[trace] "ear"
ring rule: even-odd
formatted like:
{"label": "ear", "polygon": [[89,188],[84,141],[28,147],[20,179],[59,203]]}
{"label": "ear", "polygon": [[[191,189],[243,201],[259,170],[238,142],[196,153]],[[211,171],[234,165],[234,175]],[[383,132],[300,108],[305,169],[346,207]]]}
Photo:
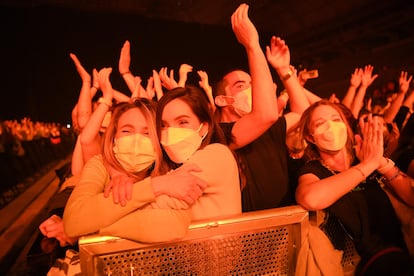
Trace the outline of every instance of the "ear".
{"label": "ear", "polygon": [[312,135],[307,135],[305,138],[306,141],[310,143],[315,144],[315,141]]}
{"label": "ear", "polygon": [[215,97],[215,104],[220,107],[223,107],[228,105],[227,100],[226,102],[226,97],[222,95],[219,95]]}

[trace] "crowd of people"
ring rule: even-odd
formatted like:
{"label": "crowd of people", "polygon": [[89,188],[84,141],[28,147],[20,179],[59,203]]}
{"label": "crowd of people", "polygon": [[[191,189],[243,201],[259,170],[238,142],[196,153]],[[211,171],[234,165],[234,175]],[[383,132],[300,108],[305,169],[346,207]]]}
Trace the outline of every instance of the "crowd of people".
{"label": "crowd of people", "polygon": [[[114,68],[93,69],[91,76],[75,54],[70,54],[82,81],[78,102],[72,112],[73,125],[78,135],[71,162],[72,175],[61,189],[69,189],[67,201],[62,204],[63,216],[53,215],[38,227],[46,237],[55,238],[64,246],[76,244],[78,237],[94,233],[113,235],[143,242],[159,242],[183,237],[191,221],[297,204],[310,211],[322,211],[339,222],[345,233],[350,236],[361,258],[356,275],[410,275],[414,254],[414,161],[414,130],[412,76],[402,70],[397,83],[390,81],[385,87],[375,87],[376,74],[372,65],[354,69],[349,80],[349,88],[340,100],[334,95],[325,100],[304,87],[310,75],[305,70],[298,72],[291,64],[289,47],[282,38],[274,36],[264,52],[260,47],[258,32],[248,16],[249,5],[241,4],[231,17],[233,31],[238,41],[245,49],[250,71],[234,70],[226,74],[214,85],[209,84],[207,71],[198,70],[199,84],[187,84],[187,75],[194,69],[189,64],[182,64],[175,79],[174,71],[163,68],[153,71],[144,88],[141,78],[131,71],[130,44],[127,40],[121,49],[117,73],[123,77],[130,91],[120,92],[113,88],[109,78]],[[271,68],[275,71],[285,89],[278,95]]]}
{"label": "crowd of people", "polygon": [[6,120],[0,121],[0,176],[2,180],[1,191],[0,190],[1,198],[0,206],[3,207],[26,189],[24,184],[44,167],[54,161],[62,159],[69,155],[73,147],[73,143],[75,136],[71,129],[56,122],[45,122],[33,121],[27,117],[20,120]]}

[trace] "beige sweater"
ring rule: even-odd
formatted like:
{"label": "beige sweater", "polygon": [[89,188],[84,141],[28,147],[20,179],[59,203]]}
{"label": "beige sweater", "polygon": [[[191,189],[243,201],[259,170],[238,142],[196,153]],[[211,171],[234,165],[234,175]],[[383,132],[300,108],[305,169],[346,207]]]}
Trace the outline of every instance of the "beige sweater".
{"label": "beige sweater", "polygon": [[103,193],[105,186],[109,181],[109,175],[103,164],[102,156],[96,156],[88,161],[83,170],[79,183],[75,188],[67,203],[63,218],[66,233],[70,236],[79,236],[98,232],[102,234],[118,236],[144,242],[154,242],[170,240],[184,236],[191,221],[225,215],[232,215],[241,213],[241,199],[237,163],[229,149],[225,146],[220,144],[212,144],[197,152],[186,162],[196,164],[202,171],[194,174],[206,181],[208,185],[203,194],[191,208],[184,202],[164,195],[155,198],[151,184],[151,178],[147,178],[134,184],[132,198],[125,207],[112,203],[112,197],[104,198]]}

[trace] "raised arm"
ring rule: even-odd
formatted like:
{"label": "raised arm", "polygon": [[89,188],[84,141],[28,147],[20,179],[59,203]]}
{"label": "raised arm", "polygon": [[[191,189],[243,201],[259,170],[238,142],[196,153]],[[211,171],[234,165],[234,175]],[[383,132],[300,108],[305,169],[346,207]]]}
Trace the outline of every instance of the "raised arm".
{"label": "raised arm", "polygon": [[117,103],[124,102],[128,102],[132,97],[131,95],[131,98],[127,96],[123,93],[115,89],[113,89],[113,98]]}
{"label": "raised arm", "polygon": [[265,56],[259,44],[259,36],[255,27],[248,17],[248,12],[249,6],[246,4],[241,4],[233,14],[231,18],[232,28],[235,35],[240,44],[242,44],[246,50],[251,78],[252,102],[252,108],[251,112],[237,120],[232,130],[234,141],[230,146],[234,149],[242,147],[255,140],[271,127],[277,119],[279,114],[277,104],[276,95],[272,78]]}
{"label": "raised arm", "polygon": [[374,67],[370,65],[366,65],[364,68],[361,78],[361,84],[358,90],[353,102],[351,106],[351,110],[354,117],[354,118],[358,118],[359,114],[360,111],[364,104],[364,100],[367,88],[369,87],[378,76],[378,74],[372,75]]}
{"label": "raised arm", "polygon": [[291,111],[300,114],[309,106],[309,102],[307,99],[302,86],[299,81],[296,75],[295,70],[290,64],[290,53],[289,49],[284,40],[278,37],[273,36],[270,42],[270,46],[266,46],[266,53],[267,59],[272,66],[276,71],[280,78],[288,94],[289,98],[289,104]]}
{"label": "raised arm", "polygon": [[179,77],[178,86],[183,87],[185,87],[189,71],[190,72],[192,72],[193,68],[191,65],[185,64],[181,64],[179,70]]}
{"label": "raised arm", "polygon": [[118,68],[120,73],[132,94],[135,89],[135,82],[134,75],[131,73],[130,68],[131,57],[130,54],[130,43],[127,39],[124,43],[123,47],[121,49]]}
{"label": "raised arm", "polygon": [[[77,131],[82,132],[89,120],[92,114],[92,98],[99,89],[99,84],[97,78],[97,73],[96,69],[93,69],[93,86],[91,89],[91,78],[90,74],[86,71],[80,62],[76,55],[71,53],[70,56],[73,61],[78,72],[82,80],[82,86],[77,104],[75,106],[72,111],[72,121]],[[71,171],[73,175],[79,175],[85,163],[83,153],[83,149],[80,140],[80,135],[79,135],[76,142],[71,161]]]}
{"label": "raised arm", "polygon": [[208,98],[211,108],[213,112],[214,113],[216,109],[216,104],[215,106],[213,95],[212,88],[209,83],[208,76],[207,72],[206,72],[202,70],[198,70],[197,73],[200,78],[199,85],[205,92]]}
{"label": "raised arm", "polygon": [[103,68],[99,73],[99,81],[100,85],[103,95],[103,97],[99,99],[99,103],[87,124],[80,134],[80,139],[84,160],[86,162],[93,156],[101,152],[100,143],[101,142],[99,134],[100,129],[105,115],[109,110],[112,105],[113,91],[110,82],[109,78],[112,68]]}
{"label": "raised arm", "polygon": [[384,116],[384,121],[387,123],[392,123],[399,110],[402,105],[409,88],[409,86],[412,80],[412,76],[411,74],[408,78],[408,72],[404,71],[401,71],[399,79],[399,89],[396,97],[392,102],[389,108],[385,111]]}
{"label": "raised arm", "polygon": [[178,87],[178,83],[175,81],[174,76],[174,71],[175,70],[171,69],[169,75],[168,73],[168,69],[167,67],[163,67],[160,69],[159,76],[162,86],[166,88],[168,90]]}
{"label": "raised arm", "polygon": [[360,86],[362,77],[363,70],[360,68],[355,68],[354,72],[351,74],[350,83],[347,91],[345,95],[342,100],[342,104],[343,104],[350,109],[354,100],[357,88]]}
{"label": "raised arm", "polygon": [[157,100],[159,101],[162,97],[163,96],[163,92],[161,82],[160,77],[157,71],[155,70],[153,70],[153,74],[154,88]]}
{"label": "raised arm", "polygon": [[70,52],[70,56],[74,63],[77,71],[82,80],[82,85],[79,96],[78,101],[74,110],[77,123],[80,130],[85,126],[89,119],[92,113],[92,107],[91,84],[92,79],[90,75],[85,69],[75,54],[71,53]]}

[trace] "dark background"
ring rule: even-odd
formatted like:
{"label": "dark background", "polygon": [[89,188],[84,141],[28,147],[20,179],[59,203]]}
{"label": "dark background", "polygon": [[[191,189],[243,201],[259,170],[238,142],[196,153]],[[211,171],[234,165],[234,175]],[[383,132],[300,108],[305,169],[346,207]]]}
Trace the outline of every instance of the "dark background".
{"label": "dark background", "polygon": [[[0,119],[17,119],[27,116],[35,120],[69,123],[71,111],[78,98],[81,80],[69,56],[70,51],[75,53],[89,73],[93,68],[114,67],[111,78],[114,88],[123,91],[128,91],[118,72],[118,61],[120,49],[126,39],[130,40],[132,61],[131,68],[134,74],[142,77],[144,85],[152,70],[166,66],[177,71],[180,64],[187,63],[194,66],[194,71],[201,69],[207,71],[212,84],[225,72],[236,67],[246,69],[247,63],[244,50],[237,42],[231,30],[230,15],[242,1],[170,1],[126,1],[39,1],[0,1],[1,47],[1,94]],[[374,84],[378,86],[387,80],[396,78],[402,69],[414,73],[414,12],[412,1],[391,1],[384,3],[373,1],[327,1],[323,0],[305,1],[251,1],[249,14],[259,31],[262,47],[268,44],[271,35],[281,35],[290,47],[293,65],[310,69],[318,68],[320,77],[307,83],[307,87],[324,98],[335,92],[340,98],[346,91],[350,76],[356,67],[372,64],[380,77]],[[190,75],[189,81],[195,83],[197,79],[195,72]]]}

